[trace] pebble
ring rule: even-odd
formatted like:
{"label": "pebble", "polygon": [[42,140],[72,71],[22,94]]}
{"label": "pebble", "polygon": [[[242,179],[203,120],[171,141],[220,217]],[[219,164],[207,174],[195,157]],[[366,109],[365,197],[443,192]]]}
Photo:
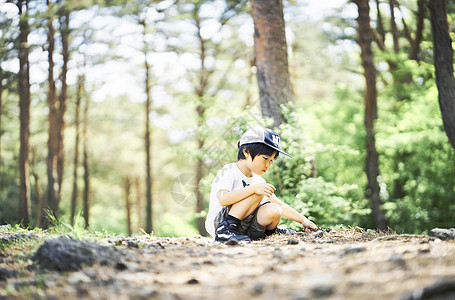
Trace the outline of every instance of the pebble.
{"label": "pebble", "polygon": [[364,251],[367,249],[364,247],[346,247],[343,252],[343,255],[351,254],[355,253],[359,253]]}
{"label": "pebble", "polygon": [[287,240],[287,244],[290,245],[295,245],[299,244],[299,240],[291,238]]}
{"label": "pebble", "polygon": [[72,274],[71,275],[68,279],[68,281],[70,284],[87,283],[91,282],[91,278],[82,272],[76,272]]}

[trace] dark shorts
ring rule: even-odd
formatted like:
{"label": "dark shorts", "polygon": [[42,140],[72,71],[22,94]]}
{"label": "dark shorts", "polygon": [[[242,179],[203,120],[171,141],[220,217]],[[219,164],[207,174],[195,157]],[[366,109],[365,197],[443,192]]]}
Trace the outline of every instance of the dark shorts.
{"label": "dark shorts", "polygon": [[[257,214],[260,207],[272,202],[268,201],[259,205],[252,214],[241,220],[240,225],[240,233],[243,235],[248,235],[252,240],[256,240],[262,238],[266,229],[266,227],[259,224],[257,218]],[[232,205],[224,206],[215,218],[214,223],[216,229],[219,223],[225,220],[230,210]]]}

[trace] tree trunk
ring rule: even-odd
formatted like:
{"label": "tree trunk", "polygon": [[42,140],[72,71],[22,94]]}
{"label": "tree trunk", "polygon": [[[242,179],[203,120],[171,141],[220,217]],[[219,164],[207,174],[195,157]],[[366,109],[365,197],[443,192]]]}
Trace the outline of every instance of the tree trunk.
{"label": "tree trunk", "polygon": [[76,130],[75,145],[74,163],[73,178],[73,185],[71,203],[71,225],[74,225],[74,219],[76,211],[78,188],[77,182],[78,178],[79,156],[80,122],[80,106],[82,94],[83,85],[84,80],[81,74],[78,79],[77,88],[76,102],[75,123]]}
{"label": "tree trunk", "polygon": [[[196,107],[197,119],[197,128],[196,135],[198,148],[198,152],[202,151],[205,143],[204,139],[200,133],[205,122],[206,116],[205,114],[206,110],[204,100],[204,98],[208,84],[210,73],[207,69],[205,62],[206,56],[206,42],[201,33],[200,6],[196,6],[194,12],[200,51],[199,53],[199,57],[201,64],[199,74],[199,84],[195,90],[198,102]],[[205,228],[205,217],[200,214],[205,210],[204,196],[201,191],[201,183],[204,176],[204,165],[203,158],[199,155],[197,155],[195,170],[195,189],[194,191],[196,199],[196,223],[199,233],[204,236],[208,235],[208,234]]]}
{"label": "tree trunk", "polygon": [[141,186],[139,178],[136,178],[135,183],[136,197],[136,201],[137,221],[137,226],[138,228],[142,228],[143,215],[142,208],[142,193]]}
{"label": "tree trunk", "polygon": [[153,207],[152,190],[153,186],[152,177],[151,146],[151,126],[150,122],[151,106],[150,76],[150,67],[147,60],[146,24],[145,20],[138,22],[143,26],[144,46],[144,53],[145,80],[146,105],[145,110],[146,114],[145,129],[145,141],[146,163],[146,228],[146,232],[150,234],[153,232],[153,210],[152,212]]}
{"label": "tree trunk", "polygon": [[285,121],[281,109],[281,105],[292,102],[294,98],[288,67],[287,46],[285,34],[285,27],[283,15],[283,5],[281,0],[251,0],[252,14],[254,22],[255,62],[257,69],[257,77],[260,96],[260,102],[263,116],[273,118],[275,128]]}
{"label": "tree trunk", "polygon": [[47,99],[49,112],[48,115],[49,126],[48,131],[48,146],[47,169],[47,176],[48,184],[47,197],[44,198],[42,208],[45,212],[42,216],[41,224],[43,228],[47,228],[49,226],[49,222],[47,218],[46,211],[51,207],[55,207],[55,205],[58,201],[58,195],[57,164],[57,151],[58,147],[57,140],[57,123],[56,100],[56,90],[54,76],[54,61],[53,57],[55,46],[55,39],[54,41],[55,31],[53,25],[52,13],[51,9],[52,5],[49,0],[47,0],[48,10],[50,16],[48,20],[48,30],[47,34],[48,38],[48,62],[49,66],[48,71],[48,88]]}
{"label": "tree trunk", "polygon": [[131,212],[130,195],[131,185],[130,180],[127,176],[124,180],[125,196],[125,203],[127,222],[127,226],[128,236],[130,236],[132,235],[131,216]]}
{"label": "tree trunk", "polygon": [[[2,171],[1,167],[2,163],[2,142],[1,144],[2,138],[2,119],[3,109],[2,111],[3,105],[2,99],[3,91],[3,70],[1,67],[1,63],[0,66],[0,193],[2,189]],[[0,214],[0,218],[1,220],[1,216]]]}
{"label": "tree trunk", "polygon": [[84,108],[83,130],[82,134],[83,140],[83,157],[84,179],[83,205],[83,211],[85,223],[85,228],[89,228],[89,220],[90,200],[89,196],[90,192],[89,168],[88,153],[88,119],[89,103],[90,101],[88,97],[86,97],[86,104]]}
{"label": "tree trunk", "polygon": [[19,0],[17,4],[19,11],[20,20],[19,49],[19,62],[20,66],[19,73],[19,95],[20,117],[20,147],[19,162],[20,184],[20,209],[19,216],[23,226],[26,227],[30,225],[31,215],[30,184],[29,156],[30,146],[29,142],[30,134],[30,90],[29,61],[28,56],[29,52],[28,45],[28,41],[29,27],[27,14],[28,6],[28,1]]}
{"label": "tree trunk", "polygon": [[[204,166],[202,157],[198,157],[196,164],[196,176],[195,180],[196,184],[195,190],[196,202],[196,216],[197,226],[199,233],[203,236],[207,236],[208,234],[205,228],[205,216],[201,215],[205,208],[204,200],[204,196],[201,190],[201,186],[202,180],[204,176]],[[200,137],[198,137],[198,149],[201,151],[204,145],[204,140]],[[204,118],[204,113],[201,112],[198,116],[198,119]],[[202,125],[199,120],[199,127]],[[198,108],[198,112],[203,110],[199,109]]]}
{"label": "tree trunk", "polygon": [[383,230],[387,229],[387,224],[384,213],[381,208],[381,201],[379,193],[379,185],[377,180],[379,175],[378,155],[375,144],[374,120],[377,119],[377,99],[376,76],[376,71],[373,60],[370,20],[369,13],[369,5],[368,0],[355,0],[354,2],[358,7],[358,43],[361,49],[361,58],[364,71],[364,76],[366,81],[365,100],[365,121],[364,123],[366,131],[366,149],[367,153],[366,164],[366,173],[368,182],[367,191],[367,196],[370,198],[372,207],[375,224],[378,229]]}
{"label": "tree trunk", "polygon": [[419,60],[420,46],[422,40],[423,34],[424,23],[425,17],[425,13],[427,5],[426,0],[418,0],[417,24],[416,34],[413,45],[412,46],[410,55],[410,59],[418,61]]}
{"label": "tree trunk", "polygon": [[382,44],[386,43],[385,42],[385,31],[383,23],[382,15],[380,9],[380,1],[378,0],[376,0],[377,19],[377,30],[379,34],[381,41]]}
{"label": "tree trunk", "polygon": [[58,217],[59,205],[61,197],[61,191],[63,179],[64,163],[64,138],[65,122],[64,118],[66,110],[67,88],[67,77],[69,57],[69,50],[68,46],[69,34],[69,12],[66,8],[62,7],[61,8],[63,12],[60,18],[60,27],[62,46],[63,65],[60,77],[61,85],[61,89],[59,97],[59,107],[57,117],[58,118],[57,122],[58,128],[57,132],[58,136],[57,165],[58,187],[58,196],[57,200],[52,208],[55,216]]}
{"label": "tree trunk", "polygon": [[37,196],[36,213],[36,227],[41,227],[42,209],[42,191],[39,182],[39,177],[37,172],[36,171],[36,148],[32,147],[30,152],[31,156],[31,161],[30,165],[31,175],[33,176],[34,180],[35,191]]}
{"label": "tree trunk", "polygon": [[399,34],[395,19],[395,7],[394,2],[395,4],[395,0],[389,0],[390,14],[391,15],[390,20],[391,31],[393,39],[393,44],[394,52],[397,53],[398,53],[400,48],[399,45]]}
{"label": "tree trunk", "polygon": [[453,55],[452,42],[449,31],[449,27],[447,17],[447,12],[444,0],[433,0],[429,2],[429,6],[431,17],[431,23],[433,35],[434,47],[434,61],[436,77],[436,81],[439,95],[439,103],[445,130],[449,140],[454,150],[455,150],[455,81],[453,73]]}
{"label": "tree trunk", "polygon": [[36,220],[36,227],[41,227],[41,223],[42,205],[42,191],[39,182],[39,177],[37,173],[38,172],[33,171],[32,174],[35,184],[35,191],[37,195],[37,201]]}

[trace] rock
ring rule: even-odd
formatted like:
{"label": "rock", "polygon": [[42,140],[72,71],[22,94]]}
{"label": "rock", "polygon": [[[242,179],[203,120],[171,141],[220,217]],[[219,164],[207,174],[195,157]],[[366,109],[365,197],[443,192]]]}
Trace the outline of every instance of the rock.
{"label": "rock", "polygon": [[3,268],[0,268],[0,281],[5,281],[9,278],[14,277],[18,277],[19,273],[17,271],[13,270],[7,270]]}
{"label": "rock", "polygon": [[35,234],[28,233],[30,234],[13,234],[6,236],[1,236],[0,239],[0,248],[2,248],[13,243],[19,242],[23,242],[27,240],[34,239],[38,239],[38,236]]}
{"label": "rock", "polygon": [[317,286],[313,288],[312,287],[311,293],[314,299],[315,298],[325,298],[330,296],[334,293],[335,289],[336,288],[332,285],[320,285],[322,286]]}
{"label": "rock", "polygon": [[51,269],[59,271],[75,271],[80,270],[85,266],[90,266],[96,263],[113,266],[122,262],[122,253],[114,247],[109,247],[86,241],[76,240],[65,237],[60,237],[47,241],[41,245],[32,258],[32,260],[38,265],[47,269]]}
{"label": "rock", "polygon": [[234,246],[239,244],[239,243],[237,240],[233,239],[229,239],[225,244],[230,246]]}
{"label": "rock", "polygon": [[450,240],[455,239],[455,228],[446,229],[442,228],[435,228],[430,231],[429,236],[438,238],[442,240]]}
{"label": "rock", "polygon": [[264,283],[260,282],[259,282],[254,285],[254,292],[257,294],[262,294],[264,291],[265,286]]}
{"label": "rock", "polygon": [[402,298],[404,300],[412,300],[435,299],[441,299],[439,300],[448,299],[455,299],[455,281],[445,281],[437,282],[430,286],[412,291],[413,292],[409,293]]}
{"label": "rock", "polygon": [[314,233],[313,234],[314,237],[316,238],[320,238],[324,236],[324,231],[320,230],[319,230]]}
{"label": "rock", "polygon": [[200,282],[196,279],[194,278],[189,280],[188,279],[187,284],[197,284]]}
{"label": "rock", "polygon": [[287,244],[290,245],[295,245],[299,244],[299,240],[291,238],[287,240]]}
{"label": "rock", "polygon": [[75,272],[77,273],[73,273],[68,279],[69,283],[74,284],[83,283],[87,283],[91,282],[91,278],[82,272]]}
{"label": "rock", "polygon": [[365,251],[367,249],[364,247],[346,247],[343,252],[343,255],[349,254],[358,253]]}

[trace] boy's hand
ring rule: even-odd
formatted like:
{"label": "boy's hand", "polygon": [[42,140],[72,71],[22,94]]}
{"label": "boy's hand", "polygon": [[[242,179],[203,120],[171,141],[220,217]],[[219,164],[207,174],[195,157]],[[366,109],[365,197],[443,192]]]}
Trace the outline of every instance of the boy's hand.
{"label": "boy's hand", "polygon": [[254,190],[254,194],[255,193],[259,195],[263,195],[266,196],[271,197],[276,189],[273,185],[266,183],[261,183],[259,184],[255,184],[251,186]]}
{"label": "boy's hand", "polygon": [[304,228],[318,229],[317,228],[317,227],[313,222],[309,220],[305,217],[304,216],[304,220],[301,223]]}

